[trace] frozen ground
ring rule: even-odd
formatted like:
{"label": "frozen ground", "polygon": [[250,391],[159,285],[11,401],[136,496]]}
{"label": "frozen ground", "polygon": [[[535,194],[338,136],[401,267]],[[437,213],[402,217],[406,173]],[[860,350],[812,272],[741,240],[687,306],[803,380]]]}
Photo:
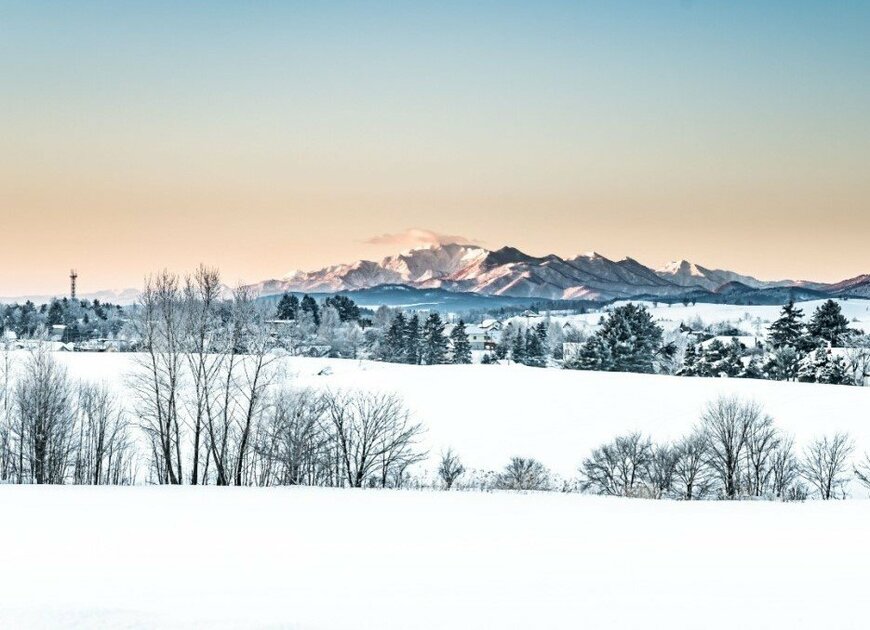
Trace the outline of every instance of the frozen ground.
{"label": "frozen ground", "polygon": [[[415,366],[346,360],[292,358],[285,360],[286,382],[306,386],[387,390],[399,393],[417,418],[428,429],[424,446],[433,453],[427,469],[434,469],[438,453],[449,446],[457,450],[469,468],[500,469],[512,455],[536,457],[560,475],[574,477],[577,466],[591,449],[622,432],[641,430],[660,440],[678,438],[695,424],[706,402],[721,394],[734,394],[759,401],[782,429],[795,435],[797,445],[824,433],[847,430],[856,441],[856,455],[870,449],[870,388],[734,379],[683,378],[666,376],[604,373],[534,368],[516,365]],[[57,354],[74,377],[108,381],[123,392],[124,381],[134,368],[131,354],[76,354]]]}
{"label": "frozen ground", "polygon": [[[557,494],[462,493],[288,488],[117,488],[0,486],[0,628],[197,628],[392,629],[667,628],[671,629],[866,628],[870,610],[865,594],[870,586],[870,500],[797,504],[644,501]],[[409,366],[340,360],[286,359],[286,382],[319,387],[380,389],[398,392],[428,430],[424,444],[434,455],[423,468],[432,470],[438,451],[452,445],[471,468],[498,469],[513,455],[535,456],[563,476],[572,476],[589,449],[623,431],[643,430],[657,439],[675,438],[694,425],[705,402],[722,393],[757,399],[800,444],[817,435],[846,429],[856,440],[858,454],[870,448],[870,388],[533,369],[522,366]],[[57,354],[75,377],[108,382],[121,393],[133,367],[131,354]]]}
{"label": "frozen ground", "polygon": [[456,629],[605,628],[612,629],[864,629],[870,612],[866,593],[870,584],[870,501],[791,504],[656,502],[555,494],[533,495],[308,489],[13,487],[0,487],[2,566],[0,573],[0,628],[137,628]]}

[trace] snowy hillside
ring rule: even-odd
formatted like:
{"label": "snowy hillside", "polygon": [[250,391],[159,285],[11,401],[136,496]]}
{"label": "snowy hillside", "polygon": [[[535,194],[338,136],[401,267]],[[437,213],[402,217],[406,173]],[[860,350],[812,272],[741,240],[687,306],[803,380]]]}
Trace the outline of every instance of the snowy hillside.
{"label": "snowy hillside", "polygon": [[[785,432],[793,433],[799,445],[823,433],[846,430],[856,439],[857,454],[870,449],[870,388],[865,388],[739,379],[713,379],[542,369],[516,365],[414,366],[353,360],[288,358],[282,364],[288,383],[304,386],[392,391],[401,395],[418,420],[428,428],[424,443],[431,456],[421,472],[433,471],[440,451],[450,446],[458,451],[468,466],[480,469],[500,469],[512,455],[535,457],[564,477],[575,477],[577,466],[590,450],[621,432],[640,430],[659,440],[674,439],[687,432],[696,422],[705,404],[720,394],[734,394],[759,401]],[[56,354],[74,377],[108,381],[122,394],[134,367],[131,354],[75,354]]]}

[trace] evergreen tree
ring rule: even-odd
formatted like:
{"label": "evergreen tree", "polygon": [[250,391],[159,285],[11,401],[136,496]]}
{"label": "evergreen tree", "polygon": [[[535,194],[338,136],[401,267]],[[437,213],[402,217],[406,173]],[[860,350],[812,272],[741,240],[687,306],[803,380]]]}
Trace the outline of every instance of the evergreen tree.
{"label": "evergreen tree", "polygon": [[352,299],[342,295],[338,295],[330,297],[325,300],[325,305],[335,308],[338,313],[341,322],[355,321],[359,321],[361,314],[359,307]]}
{"label": "evergreen tree", "polygon": [[776,380],[789,381],[797,378],[801,361],[801,356],[795,348],[790,346],[783,346],[773,352],[765,366],[765,371],[771,379]]}
{"label": "evergreen tree", "polygon": [[[603,322],[602,327],[587,342],[581,352],[581,356],[587,357],[589,362],[610,367],[600,368],[614,371],[648,373],[654,372],[656,353],[660,350],[662,343],[662,329],[657,325],[646,307],[630,303],[624,306],[615,308]],[[596,362],[590,353],[601,352],[606,348],[606,352]]]}
{"label": "evergreen tree", "polygon": [[403,362],[405,349],[405,336],[407,324],[402,311],[396,313],[391,321],[384,338],[381,353],[383,360],[391,362]]}
{"label": "evergreen tree", "polygon": [[854,382],[843,357],[838,355],[834,356],[829,351],[825,353],[827,358],[820,371],[818,381],[820,383],[840,385],[854,385]]}
{"label": "evergreen tree", "polygon": [[511,359],[517,363],[525,363],[526,353],[526,335],[524,329],[518,329],[513,339],[511,349]]}
{"label": "evergreen tree", "polygon": [[299,308],[299,301],[296,296],[285,292],[277,305],[276,314],[277,319],[282,320],[296,320]]}
{"label": "evergreen tree", "polygon": [[741,370],[737,375],[740,378],[762,379],[764,377],[761,363],[758,356],[753,356],[750,360]]}
{"label": "evergreen tree", "polygon": [[64,320],[64,311],[61,302],[53,299],[48,310],[47,325],[50,326],[61,325]]}
{"label": "evergreen tree", "polygon": [[[471,347],[464,323],[461,319],[451,332],[450,337],[452,348],[452,362],[455,364],[470,364],[472,361],[472,354]],[[485,355],[484,360],[485,358],[490,355]]]}
{"label": "evergreen tree", "polygon": [[770,344],[773,349],[777,349],[788,346],[798,349],[801,345],[804,334],[803,311],[795,306],[794,300],[791,300],[787,305],[783,307],[779,318],[770,325],[768,332],[768,337]]}
{"label": "evergreen tree", "polygon": [[546,364],[546,359],[544,347],[540,336],[537,329],[527,329],[525,337],[526,337],[525,357],[524,364],[534,367],[544,367]]}
{"label": "evergreen tree", "polygon": [[815,311],[807,327],[809,335],[819,344],[826,341],[833,347],[843,347],[847,338],[854,332],[849,329],[849,321],[842,313],[840,305],[832,300],[828,300]]}
{"label": "evergreen tree", "polygon": [[541,342],[542,346],[546,347],[547,342],[548,338],[548,325],[546,321],[542,321],[535,327],[535,331],[539,338]]}
{"label": "evergreen tree", "polygon": [[610,346],[607,342],[604,337],[596,334],[591,337],[580,349],[576,356],[570,361],[565,363],[566,368],[573,369],[603,371],[614,371],[615,362],[614,362]]}
{"label": "evergreen tree", "polygon": [[415,313],[412,317],[407,320],[405,331],[405,337],[404,362],[411,364],[420,364],[421,360],[421,346],[419,316]]}
{"label": "evergreen tree", "polygon": [[515,330],[512,324],[508,323],[503,329],[495,349],[495,357],[500,360],[507,359],[512,349],[515,336]]}
{"label": "evergreen tree", "polygon": [[718,339],[714,339],[705,347],[701,346],[701,352],[697,366],[698,376],[711,377],[719,377],[725,367],[728,350],[724,344]]}
{"label": "evergreen tree", "polygon": [[304,295],[301,302],[299,310],[309,313],[315,326],[319,326],[320,322],[320,316],[319,307],[315,299],[308,295]]}
{"label": "evergreen tree", "polygon": [[731,342],[728,347],[720,372],[730,377],[737,377],[744,371],[744,365],[742,359],[745,349],[737,338],[732,338]]}
{"label": "evergreen tree", "polygon": [[682,366],[676,373],[677,376],[685,376],[689,377],[698,375],[697,367],[698,355],[695,344],[690,342],[687,347],[685,353]]}
{"label": "evergreen tree", "polygon": [[801,361],[798,376],[799,382],[812,382],[816,383],[849,385],[853,384],[844,360],[841,356],[834,356],[828,348],[819,348],[809,354]]}
{"label": "evergreen tree", "polygon": [[444,334],[444,325],[439,315],[433,312],[428,316],[424,325],[423,340],[423,360],[427,365],[441,364],[446,362],[448,347],[448,341]]}

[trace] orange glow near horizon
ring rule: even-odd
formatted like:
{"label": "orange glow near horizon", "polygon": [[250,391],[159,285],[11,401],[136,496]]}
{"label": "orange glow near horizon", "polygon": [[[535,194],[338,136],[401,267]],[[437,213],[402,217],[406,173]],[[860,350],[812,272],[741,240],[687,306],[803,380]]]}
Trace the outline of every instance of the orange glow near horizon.
{"label": "orange glow near horizon", "polygon": [[0,92],[4,112],[0,120],[0,296],[65,293],[71,266],[80,270],[80,293],[140,286],[145,274],[164,267],[185,272],[201,262],[220,267],[228,284],[279,277],[289,271],[396,254],[400,247],[365,242],[375,235],[419,227],[466,237],[493,249],[508,244],[534,255],[572,256],[591,249],[616,260],[628,255],[654,268],[676,258],[768,279],[840,280],[869,272],[870,163],[868,11],[747,6],[652,9],[635,5],[583,8],[557,3],[525,8],[475,9],[458,22],[446,8],[379,14],[368,20],[355,9],[223,4],[197,9],[157,3],[120,5],[116,14],[88,4],[38,8],[25,3],[10,8],[0,24]]}

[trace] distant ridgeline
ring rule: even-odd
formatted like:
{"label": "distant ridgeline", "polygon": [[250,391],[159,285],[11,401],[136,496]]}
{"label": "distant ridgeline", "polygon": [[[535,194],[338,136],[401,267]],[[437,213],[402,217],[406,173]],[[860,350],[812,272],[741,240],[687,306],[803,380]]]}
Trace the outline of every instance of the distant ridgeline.
{"label": "distant ridgeline", "polygon": [[614,261],[594,252],[567,259],[554,255],[534,257],[509,246],[493,251],[472,245],[448,244],[417,249],[376,262],[363,260],[307,272],[294,271],[282,278],[267,280],[251,286],[256,294],[266,296],[288,293],[316,295],[347,295],[361,305],[370,306],[380,305],[448,309],[453,310],[539,304],[548,308],[574,308],[585,303],[604,304],[619,300],[646,300],[664,303],[715,303],[757,305],[781,305],[789,302],[833,298],[870,298],[870,275],[862,275],[837,283],[783,280],[768,281],[726,270],[711,269],[686,261],[674,262],[657,271],[631,258]]}

